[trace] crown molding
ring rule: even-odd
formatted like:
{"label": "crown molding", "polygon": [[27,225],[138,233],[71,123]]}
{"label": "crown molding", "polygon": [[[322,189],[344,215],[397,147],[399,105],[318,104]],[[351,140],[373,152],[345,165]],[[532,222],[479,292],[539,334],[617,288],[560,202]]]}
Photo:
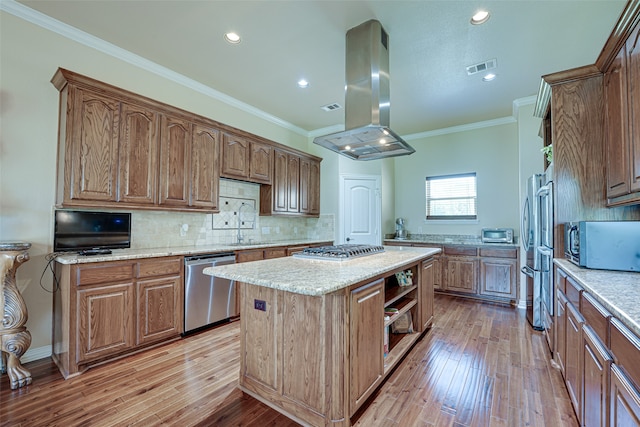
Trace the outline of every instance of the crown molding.
{"label": "crown molding", "polygon": [[306,137],[309,135],[307,131],[286,121],[243,102],[160,65],[71,26],[32,9],[13,0],[1,0],[0,5],[0,10],[11,14],[33,24],[58,34],[69,39],[164,78],[173,82],[250,114],[259,118]]}

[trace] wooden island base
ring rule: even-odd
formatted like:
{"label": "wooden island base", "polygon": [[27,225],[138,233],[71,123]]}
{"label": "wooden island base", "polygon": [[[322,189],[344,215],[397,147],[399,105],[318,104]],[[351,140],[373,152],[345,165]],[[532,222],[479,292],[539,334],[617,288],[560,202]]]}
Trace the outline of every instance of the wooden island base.
{"label": "wooden island base", "polygon": [[[431,325],[433,317],[433,258],[425,257],[375,277],[324,295],[313,296],[245,283],[241,284],[241,358],[239,387],[244,392],[303,425],[346,427],[351,425],[350,419],[402,358],[423,335]],[[385,357],[385,330],[408,313],[412,316],[413,333],[389,334],[389,352]],[[409,286],[399,286],[395,273],[411,271],[413,284]],[[397,313],[385,320],[384,310],[391,307],[396,308]]]}

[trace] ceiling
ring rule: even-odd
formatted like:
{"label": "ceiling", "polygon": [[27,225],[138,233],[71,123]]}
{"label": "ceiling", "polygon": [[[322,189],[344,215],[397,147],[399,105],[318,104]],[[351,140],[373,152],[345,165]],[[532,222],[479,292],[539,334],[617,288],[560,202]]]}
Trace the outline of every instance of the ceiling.
{"label": "ceiling", "polygon": [[[542,75],[594,63],[625,6],[624,0],[409,1],[395,0],[329,1],[325,0],[201,1],[33,0],[19,0],[22,4],[189,78],[285,122],[287,126],[312,136],[338,130],[344,126],[344,109],[325,112],[320,107],[334,102],[344,106],[345,64],[345,35],[348,29],[373,18],[379,20],[390,36],[391,129],[403,136],[511,116],[514,100],[536,96]],[[496,79],[491,82],[482,82],[483,73],[467,76],[466,66],[496,58]],[[482,6],[493,14],[484,25],[470,25],[470,16]],[[229,45],[222,37],[228,30],[241,34],[242,43]],[[296,83],[302,77],[311,83],[307,89],[299,89]]]}

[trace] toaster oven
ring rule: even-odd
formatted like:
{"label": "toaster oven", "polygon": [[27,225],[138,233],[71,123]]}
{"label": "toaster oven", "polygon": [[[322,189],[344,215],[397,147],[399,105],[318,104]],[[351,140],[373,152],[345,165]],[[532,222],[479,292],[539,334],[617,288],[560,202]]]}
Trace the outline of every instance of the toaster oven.
{"label": "toaster oven", "polygon": [[483,243],[513,243],[513,229],[509,228],[483,228],[481,234],[481,239]]}

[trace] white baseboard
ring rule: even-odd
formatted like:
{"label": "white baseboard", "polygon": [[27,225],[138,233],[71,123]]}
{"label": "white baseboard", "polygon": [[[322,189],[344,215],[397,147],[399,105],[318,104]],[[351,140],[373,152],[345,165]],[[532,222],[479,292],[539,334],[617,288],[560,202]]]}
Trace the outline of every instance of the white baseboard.
{"label": "white baseboard", "polygon": [[25,353],[20,359],[21,363],[25,363],[46,358],[51,356],[52,352],[52,345],[43,346],[38,348],[34,348],[28,349]]}
{"label": "white baseboard", "polygon": [[519,309],[526,309],[527,305],[526,304],[526,300],[519,300],[517,307]]}

